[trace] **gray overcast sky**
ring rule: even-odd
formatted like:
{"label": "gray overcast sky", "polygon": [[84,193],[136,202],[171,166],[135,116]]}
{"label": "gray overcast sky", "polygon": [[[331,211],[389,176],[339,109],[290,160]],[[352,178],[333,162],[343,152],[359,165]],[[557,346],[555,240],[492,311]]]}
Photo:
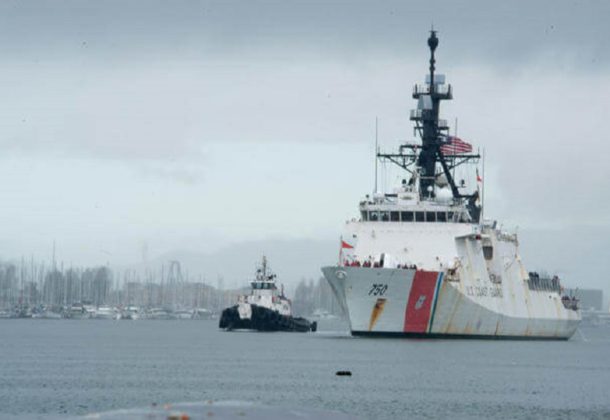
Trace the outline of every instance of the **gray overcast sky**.
{"label": "gray overcast sky", "polygon": [[[137,262],[144,242],[154,256],[177,248],[211,252],[228,243],[267,238],[336,239],[343,220],[355,215],[358,198],[371,191],[374,118],[379,115],[382,147],[391,149],[413,135],[407,112],[415,105],[410,96],[412,84],[423,81],[428,59],[426,41],[431,23],[439,30],[438,68],[454,86],[455,100],[441,111],[450,122],[459,117],[459,136],[486,149],[486,214],[523,229],[560,231],[584,228],[610,232],[608,143],[605,135],[610,101],[610,3],[605,1],[543,1],[320,2],[76,1],[5,1],[0,4],[0,188],[3,203],[0,213],[0,259],[30,254],[47,258],[54,238],[63,258],[80,264]],[[598,249],[600,261],[607,260],[607,249]],[[385,178],[389,187],[396,177],[391,173]]]}

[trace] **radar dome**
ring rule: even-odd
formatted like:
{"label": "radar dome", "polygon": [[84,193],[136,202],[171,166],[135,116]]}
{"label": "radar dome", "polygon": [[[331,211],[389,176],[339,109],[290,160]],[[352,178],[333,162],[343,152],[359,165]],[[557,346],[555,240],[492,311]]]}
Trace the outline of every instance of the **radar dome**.
{"label": "radar dome", "polygon": [[442,188],[442,187],[436,189],[436,201],[440,203],[446,204],[451,202],[453,198],[452,191],[448,188]]}
{"label": "radar dome", "polygon": [[437,187],[439,187],[443,188],[447,186],[448,186],[448,182],[447,178],[445,174],[440,174],[442,175],[437,176],[435,180],[435,183]]}

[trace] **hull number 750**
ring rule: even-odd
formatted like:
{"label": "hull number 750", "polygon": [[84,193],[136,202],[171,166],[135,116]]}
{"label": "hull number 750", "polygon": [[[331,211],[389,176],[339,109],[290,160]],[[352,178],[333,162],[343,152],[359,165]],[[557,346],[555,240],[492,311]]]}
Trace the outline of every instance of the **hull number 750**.
{"label": "hull number 750", "polygon": [[388,284],[373,284],[371,288],[368,293],[369,296],[383,296],[386,292],[388,288]]}

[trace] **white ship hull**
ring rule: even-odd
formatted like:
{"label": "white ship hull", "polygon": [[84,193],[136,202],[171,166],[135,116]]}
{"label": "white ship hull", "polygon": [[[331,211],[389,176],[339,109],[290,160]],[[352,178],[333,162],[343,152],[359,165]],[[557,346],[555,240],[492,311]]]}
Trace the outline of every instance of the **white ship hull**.
{"label": "white ship hull", "polygon": [[355,335],[400,335],[420,337],[456,337],[530,339],[569,339],[574,333],[580,321],[580,313],[565,308],[558,293],[539,290],[530,290],[525,282],[519,285],[506,282],[498,285],[487,281],[472,282],[466,281],[448,281],[444,272],[404,269],[330,266],[322,269],[333,290],[349,319],[351,332]]}

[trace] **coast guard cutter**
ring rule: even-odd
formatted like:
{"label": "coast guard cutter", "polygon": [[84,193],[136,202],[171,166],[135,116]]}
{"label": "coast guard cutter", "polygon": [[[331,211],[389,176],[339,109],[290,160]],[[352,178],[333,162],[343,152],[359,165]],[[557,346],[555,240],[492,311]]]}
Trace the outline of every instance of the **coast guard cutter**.
{"label": "coast guard cutter", "polygon": [[439,118],[440,101],[452,99],[452,87],[446,83],[443,75],[435,74],[435,51],[439,42],[434,30],[427,41],[430,51],[430,66],[425,85],[414,86],[413,97],[419,105],[409,115],[422,142],[402,144],[396,153],[384,154],[377,152],[376,158],[398,165],[408,175],[392,193],[375,193],[359,203],[360,218],[347,221],[342,238],[340,260],[337,266],[322,267],[324,274],[349,320],[352,335],[395,335],[419,337],[464,337],[530,339],[569,339],[574,333],[581,319],[577,301],[572,297],[564,296],[559,278],[528,272],[521,261],[517,236],[501,231],[495,221],[483,220],[479,185],[481,180],[477,171],[475,188],[468,189],[464,181],[456,182],[455,168],[464,164],[476,165],[480,158],[470,144],[450,135],[447,122]]}

